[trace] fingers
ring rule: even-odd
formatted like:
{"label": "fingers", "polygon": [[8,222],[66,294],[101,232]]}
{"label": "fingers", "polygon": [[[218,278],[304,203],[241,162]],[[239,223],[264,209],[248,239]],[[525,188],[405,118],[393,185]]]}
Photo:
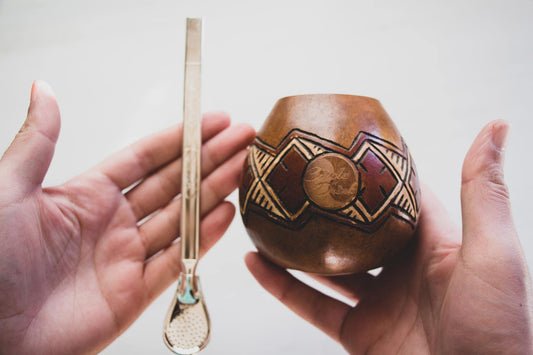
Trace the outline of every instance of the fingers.
{"label": "fingers", "polygon": [[[182,124],[177,126],[167,129],[147,137],[116,153],[111,156],[98,165],[93,169],[105,175],[117,185],[121,190],[126,188],[181,155],[182,142]],[[212,113],[203,115],[202,126],[202,139],[205,141],[230,125],[230,121],[229,115],[222,113]]]}
{"label": "fingers", "polygon": [[515,233],[511,215],[509,195],[503,176],[503,170],[504,152],[510,127],[505,121],[494,121],[485,126],[476,138],[467,154],[463,165],[461,197],[463,228],[463,244],[465,248],[478,247],[489,244],[496,246],[504,246]]}
{"label": "fingers", "polygon": [[[140,184],[126,194],[134,213],[139,220],[150,214],[156,210],[164,206],[176,196],[181,191],[181,159],[176,159],[159,170],[147,178]],[[209,175],[213,170],[237,153],[249,145],[255,135],[255,131],[249,125],[238,125],[227,128],[209,140],[202,146],[201,161],[201,167],[202,177]]]}
{"label": "fingers", "polygon": [[275,266],[264,259],[257,253],[251,252],[245,258],[246,265],[252,274],[261,285],[266,290],[279,300],[286,306],[298,315],[312,324],[324,332],[336,341],[340,341],[340,332],[346,316],[351,308],[347,305],[323,294],[299,281],[284,269]]}
{"label": "fingers", "polygon": [[[149,295],[149,303],[160,294],[172,283],[176,280],[181,270],[180,243],[178,242],[170,246],[159,255],[155,257],[146,263],[144,275],[145,282]],[[235,214],[235,208],[230,202],[222,202],[202,220],[200,227],[200,257],[202,257],[223,235],[229,226]]]}
{"label": "fingers", "polygon": [[[246,151],[242,150],[218,168],[214,172],[201,182],[200,211],[202,216],[206,214],[219,204],[238,186],[241,169],[246,155]],[[181,207],[181,199],[176,199],[146,222],[139,227],[139,231],[141,238],[146,250],[146,257],[149,258],[160,250],[169,246],[179,234],[180,229]]]}
{"label": "fingers", "polygon": [[51,88],[45,82],[35,81],[32,87],[30,103],[26,120],[22,127],[0,162],[1,170],[9,179],[5,180],[13,182],[9,188],[17,187],[20,193],[24,194],[40,186],[48,169],[53,156],[60,129],[60,114],[56,100]]}

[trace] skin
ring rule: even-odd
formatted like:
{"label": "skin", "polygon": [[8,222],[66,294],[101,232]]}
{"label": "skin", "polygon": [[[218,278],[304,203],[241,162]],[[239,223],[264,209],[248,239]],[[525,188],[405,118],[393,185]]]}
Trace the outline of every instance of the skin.
{"label": "skin", "polygon": [[[51,89],[45,83],[37,82],[32,86],[31,100],[26,121],[0,162],[0,354],[86,354],[98,352],[122,333],[160,293],[176,280],[180,270],[180,243],[178,239],[181,201],[177,196],[181,187],[181,126],[173,127],[148,137],[113,155],[94,168],[60,186],[47,188],[41,186],[52,158],[60,127],[59,109]],[[223,235],[235,213],[234,205],[224,200],[237,186],[246,148],[256,133],[247,125],[230,126],[228,115],[217,113],[205,115],[203,121],[201,208],[201,252],[202,256]]]}
{"label": "skin", "polygon": [[414,243],[391,264],[384,266],[378,277],[367,273],[330,277],[312,276],[348,298],[356,305],[349,305],[325,295],[298,280],[285,270],[273,265],[256,253],[249,253],[246,257],[247,266],[253,275],[264,288],[289,308],[339,342],[352,354],[533,354],[533,309],[531,279],[517,233],[513,224],[508,190],[503,179],[504,150],[510,126],[504,121],[495,121],[488,124],[476,138],[466,157],[463,165],[461,195],[462,211],[462,231],[455,227],[441,204],[427,187],[422,188],[422,209]]}
{"label": "skin", "polygon": [[[178,239],[180,207],[179,198],[181,166],[179,147],[181,128],[175,127],[148,137],[117,153],[87,172],[58,187],[42,188],[42,182],[51,161],[60,126],[59,109],[47,84],[36,82],[33,87],[27,121],[0,161],[0,347],[1,354],[85,354],[98,352],[125,330],[155,298],[173,282],[180,272]],[[426,187],[423,192],[422,212],[414,244],[376,277],[368,274],[315,278],[354,301],[353,307],[324,295],[295,279],[290,273],[267,262],[255,253],[248,254],[245,260],[252,273],[265,288],[295,312],[341,343],[351,353],[407,353],[525,354],[533,352],[531,280],[512,220],[508,193],[503,180],[503,151],[509,127],[505,122],[498,121],[488,124],[476,139],[464,162],[462,192],[463,232],[453,226],[442,206]],[[210,114],[203,120],[201,254],[205,253],[223,234],[234,216],[234,207],[223,199],[236,187],[246,148],[255,134],[249,126],[229,126],[229,118],[223,114]]]}

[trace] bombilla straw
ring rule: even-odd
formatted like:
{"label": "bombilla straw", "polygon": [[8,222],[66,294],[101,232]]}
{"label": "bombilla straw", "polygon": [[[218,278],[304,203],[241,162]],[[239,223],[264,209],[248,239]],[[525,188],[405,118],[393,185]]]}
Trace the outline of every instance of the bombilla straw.
{"label": "bombilla straw", "polygon": [[172,304],[165,319],[164,334],[164,342],[170,350],[177,354],[194,354],[202,350],[208,343],[210,332],[210,321],[200,287],[199,277],[195,275],[199,256],[199,213],[201,130],[201,60],[202,18],[187,18],[184,93],[183,127],[182,172],[182,185],[181,252],[182,270],[178,279],[178,287]]}
{"label": "bombilla straw", "polygon": [[[199,197],[200,175],[201,127],[201,48],[202,24],[201,19],[187,19],[187,31],[185,69],[183,125],[182,178],[182,206],[181,241],[182,261],[185,275],[190,275],[192,280],[191,288],[192,294],[198,291],[194,276],[199,254]],[[183,292],[189,291],[189,285],[185,285]]]}

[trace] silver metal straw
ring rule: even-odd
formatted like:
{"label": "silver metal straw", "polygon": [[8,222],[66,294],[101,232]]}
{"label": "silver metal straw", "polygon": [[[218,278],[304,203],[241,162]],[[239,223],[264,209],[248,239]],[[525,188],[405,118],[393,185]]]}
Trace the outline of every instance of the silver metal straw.
{"label": "silver metal straw", "polygon": [[183,128],[182,173],[182,197],[181,242],[182,271],[178,280],[178,286],[175,297],[166,317],[164,329],[164,340],[169,349],[178,354],[194,354],[202,350],[208,343],[210,332],[210,321],[200,287],[199,277],[195,274],[199,256],[199,219],[200,208],[199,204],[200,182],[201,122],[201,71],[202,49],[202,18],[187,18],[184,93]]}

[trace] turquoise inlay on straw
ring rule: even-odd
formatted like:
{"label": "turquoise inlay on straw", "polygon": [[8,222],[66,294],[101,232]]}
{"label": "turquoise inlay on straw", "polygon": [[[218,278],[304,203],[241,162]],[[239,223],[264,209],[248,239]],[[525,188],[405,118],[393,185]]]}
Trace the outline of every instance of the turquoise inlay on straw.
{"label": "turquoise inlay on straw", "polygon": [[[194,304],[198,302],[198,298],[195,297],[192,290],[191,285],[191,275],[185,275],[187,284],[184,292],[181,295],[181,292],[178,292],[178,299],[180,303],[187,304]],[[181,289],[182,278],[180,278],[179,283],[179,288],[177,289]]]}

